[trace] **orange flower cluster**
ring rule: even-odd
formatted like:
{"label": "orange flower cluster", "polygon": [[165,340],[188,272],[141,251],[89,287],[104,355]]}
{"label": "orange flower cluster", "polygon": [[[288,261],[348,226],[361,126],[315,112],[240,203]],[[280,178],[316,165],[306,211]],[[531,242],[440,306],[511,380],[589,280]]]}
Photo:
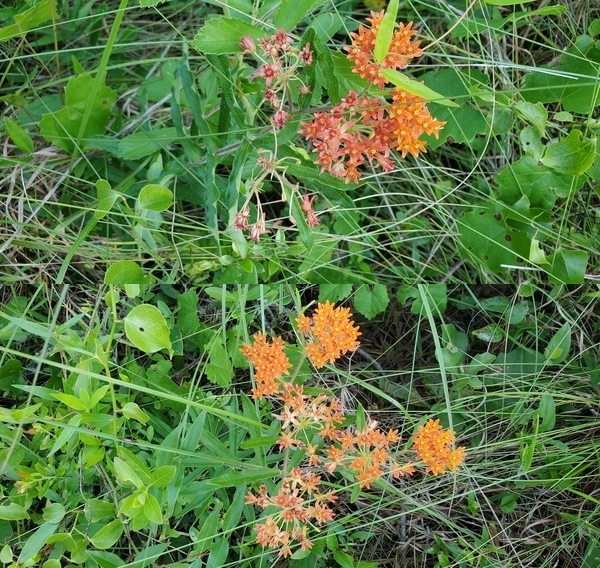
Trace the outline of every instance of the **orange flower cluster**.
{"label": "orange flower cluster", "polygon": [[246,497],[246,504],[256,504],[261,508],[274,507],[280,510],[276,513],[268,516],[265,521],[256,525],[257,541],[260,545],[278,550],[280,556],[287,557],[293,555],[290,546],[294,541],[300,544],[301,550],[308,550],[312,548],[313,544],[308,537],[307,532],[308,528],[307,523],[315,522],[320,525],[334,519],[334,514],[328,503],[336,502],[337,498],[332,492],[321,493],[320,488],[321,477],[312,472],[305,471],[298,466],[291,470],[290,475],[283,478],[281,485],[276,495],[272,497],[268,495],[268,489],[264,484],[259,487],[258,494],[248,493]]}
{"label": "orange flower cluster", "polygon": [[[360,96],[353,90],[336,106],[329,112],[316,113],[311,121],[301,123],[300,134],[311,141],[318,154],[317,162],[321,167],[321,171],[328,171],[332,176],[357,183],[361,175],[359,167],[367,162],[374,168],[380,168],[385,172],[391,172],[395,166],[389,152],[394,149],[400,152],[403,159],[409,154],[416,157],[425,152],[426,142],[419,138],[424,134],[439,137],[439,132],[445,123],[432,117],[423,98],[397,87],[391,92],[393,101],[391,105],[381,97]],[[369,20],[372,24],[371,28],[360,27],[358,34],[352,33],[353,41],[352,46],[346,48],[349,52],[347,57],[356,64],[352,70],[382,90],[387,81],[382,73],[382,69],[400,69],[406,67],[410,59],[421,54],[418,43],[410,40],[417,32],[411,28],[412,22],[406,25],[400,23],[400,29],[394,33],[388,53],[380,64],[375,63],[373,53],[377,34],[384,12],[372,12]]]}
{"label": "orange flower cluster", "polygon": [[[400,464],[390,454],[391,446],[401,441],[397,430],[382,431],[374,419],[357,429],[342,427],[346,420],[340,400],[323,392],[314,396],[306,393],[303,386],[282,380],[283,375],[288,373],[291,365],[284,351],[284,341],[278,337],[269,342],[264,334],[257,333],[252,344],[243,346],[242,351],[254,366],[257,385],[253,392],[254,399],[272,395],[281,406],[279,413],[272,415],[281,422],[281,432],[276,444],[284,452],[286,464],[292,455],[296,465],[289,473],[283,473],[276,494],[270,495],[266,485],[260,485],[257,492],[249,491],[245,503],[269,510],[263,520],[255,525],[257,544],[277,550],[282,557],[292,556],[292,545],[308,551],[313,546],[308,533],[310,526],[320,525],[334,519],[335,514],[331,506],[337,499],[331,491],[323,491],[319,469],[324,474],[331,475],[340,467],[351,473],[361,488],[367,489],[387,472],[395,478],[416,472],[413,463]],[[332,303],[319,304],[312,318],[303,315],[297,318],[298,330],[311,339],[306,346],[306,352],[315,366],[319,367],[358,347],[359,328],[354,326],[348,308],[335,308]],[[451,446],[455,438],[451,431],[442,429],[438,420],[430,420],[413,436],[413,447],[419,460],[434,474],[456,469],[464,459],[465,449],[460,447],[453,450]]]}
{"label": "orange flower cluster", "polygon": [[425,425],[418,428],[417,432],[413,437],[413,448],[416,452],[419,459],[424,462],[427,467],[426,471],[435,475],[444,473],[447,470],[454,471],[464,461],[465,451],[465,447],[459,447],[453,450],[452,445],[455,439],[454,434],[449,430],[443,430],[440,425],[439,420],[429,420]]}
{"label": "orange flower cluster", "polygon": [[312,340],[307,343],[305,351],[313,364],[316,368],[322,368],[327,362],[332,363],[346,353],[354,350],[359,346],[358,338],[361,334],[358,327],[354,327],[349,308],[336,307],[328,301],[323,304],[319,303],[312,318],[303,315],[297,318],[298,329],[306,337],[312,336]]}
{"label": "orange flower cluster", "polygon": [[378,13],[371,10],[371,17],[366,20],[371,23],[371,27],[367,28],[361,25],[357,33],[350,34],[353,39],[351,46],[343,48],[348,52],[347,58],[355,64],[352,71],[357,73],[363,78],[376,85],[381,90],[388,81],[384,77],[381,73],[382,69],[402,69],[406,67],[411,59],[419,56],[423,53],[419,47],[420,41],[411,41],[412,37],[418,33],[412,27],[412,21],[405,25],[401,23],[399,29],[395,31],[387,54],[380,64],[375,63],[373,53],[378,31],[384,16],[385,10]]}
{"label": "orange flower cluster", "polygon": [[275,337],[270,344],[267,341],[267,336],[260,332],[254,335],[254,342],[251,344],[245,344],[240,350],[254,366],[255,377],[257,385],[253,390],[253,398],[261,400],[263,396],[277,393],[280,387],[282,376],[288,373],[291,364],[287,356],[284,351],[284,341],[279,337]]}

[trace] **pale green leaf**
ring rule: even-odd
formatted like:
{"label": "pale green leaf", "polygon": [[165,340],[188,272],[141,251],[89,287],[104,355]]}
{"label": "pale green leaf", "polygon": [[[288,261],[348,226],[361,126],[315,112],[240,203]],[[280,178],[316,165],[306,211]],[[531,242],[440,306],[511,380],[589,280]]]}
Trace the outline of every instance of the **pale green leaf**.
{"label": "pale green leaf", "polygon": [[32,153],[34,152],[34,144],[32,139],[28,132],[15,121],[6,117],[4,119],[6,129],[9,136],[13,143],[21,150],[25,152]]}
{"label": "pale green leaf", "polygon": [[459,105],[453,101],[449,100],[423,84],[417,81],[410,79],[405,75],[396,70],[388,69],[382,71],[383,75],[388,81],[410,93],[432,102],[443,105],[453,107],[459,107]]}
{"label": "pale green leaf", "polygon": [[103,550],[110,548],[118,541],[122,534],[124,529],[123,523],[119,520],[115,519],[103,527],[91,538],[91,542],[94,547],[98,549]]}
{"label": "pale green leaf", "polygon": [[126,335],[129,341],[143,352],[148,353],[153,353],[162,349],[167,349],[172,356],[173,352],[170,337],[170,331],[166,321],[159,309],[154,306],[147,304],[144,304],[134,307],[124,319],[124,326]]}
{"label": "pale green leaf", "polygon": [[266,34],[260,27],[232,18],[218,17],[208,20],[205,24],[197,33],[192,43],[195,48],[199,51],[206,54],[216,54],[241,53],[240,40],[246,36],[251,36],[256,42]]}
{"label": "pale green leaf", "polygon": [[113,191],[109,182],[103,179],[100,179],[95,182],[95,186],[97,191],[98,202],[98,206],[93,216],[97,219],[102,219],[112,208],[120,193]]}
{"label": "pale green leaf", "polygon": [[145,282],[145,272],[136,262],[129,260],[118,260],[110,265],[105,274],[104,281],[105,284],[119,285],[122,286],[128,284],[141,284]]}
{"label": "pale green leaf", "polygon": [[142,188],[138,197],[138,203],[140,208],[160,212],[169,209],[173,203],[173,192],[168,188],[158,184],[148,184]]}

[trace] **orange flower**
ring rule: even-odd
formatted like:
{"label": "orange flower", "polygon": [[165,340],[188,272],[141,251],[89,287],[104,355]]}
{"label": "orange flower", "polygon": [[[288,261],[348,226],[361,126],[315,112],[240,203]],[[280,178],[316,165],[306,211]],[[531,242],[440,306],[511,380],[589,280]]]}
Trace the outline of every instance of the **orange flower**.
{"label": "orange flower", "polygon": [[371,24],[370,29],[360,25],[358,32],[350,34],[353,39],[351,46],[343,48],[348,52],[347,58],[356,64],[351,70],[375,85],[381,90],[387,82],[382,73],[382,69],[404,69],[412,58],[420,56],[422,52],[419,46],[420,41],[411,42],[411,38],[418,32],[412,29],[412,21],[407,24],[400,23],[399,29],[395,31],[387,54],[379,65],[375,62],[373,53],[379,27],[384,15],[384,10],[378,13],[371,11],[371,18],[366,18]]}
{"label": "orange flower", "polygon": [[455,471],[464,460],[465,452],[465,447],[459,447],[453,450],[452,445],[455,439],[454,434],[449,430],[443,430],[440,425],[439,420],[429,420],[425,425],[418,428],[417,432],[413,437],[413,448],[416,452],[419,459],[424,462],[427,467],[426,471],[435,475],[444,473],[446,470]]}
{"label": "orange flower", "polygon": [[251,344],[245,344],[240,350],[254,366],[255,377],[258,385],[253,390],[253,398],[260,399],[264,396],[277,393],[280,387],[282,375],[287,374],[291,364],[287,356],[284,351],[284,342],[280,337],[276,337],[268,344],[266,336],[260,332],[254,335],[254,342]]}
{"label": "orange flower", "polygon": [[359,345],[357,338],[361,334],[358,327],[354,327],[349,308],[336,307],[328,301],[323,304],[319,303],[312,319],[312,325],[308,324],[305,316],[300,316],[297,321],[302,332],[305,336],[312,335],[312,341],[307,343],[305,351],[315,367],[321,368],[328,362],[332,363],[337,359],[349,351],[354,351]]}

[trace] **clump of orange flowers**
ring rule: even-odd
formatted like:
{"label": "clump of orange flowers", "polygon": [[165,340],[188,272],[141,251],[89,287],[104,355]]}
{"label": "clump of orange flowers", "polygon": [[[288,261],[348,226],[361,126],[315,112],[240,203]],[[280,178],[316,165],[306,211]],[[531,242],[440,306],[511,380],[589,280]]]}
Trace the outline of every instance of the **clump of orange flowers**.
{"label": "clump of orange flowers", "polygon": [[412,21],[407,24],[400,23],[399,29],[395,31],[390,44],[388,52],[380,64],[375,62],[373,53],[378,31],[386,11],[382,10],[378,13],[371,10],[371,18],[365,18],[371,24],[370,28],[361,25],[357,33],[350,34],[353,39],[351,46],[343,48],[348,52],[347,58],[356,64],[352,70],[363,78],[376,85],[381,90],[387,82],[381,71],[385,69],[402,69],[406,67],[411,59],[419,56],[423,53],[419,47],[420,41],[412,41],[412,37],[418,33],[412,27]]}
{"label": "clump of orange flowers", "polygon": [[[392,448],[401,441],[397,430],[382,430],[376,421],[363,419],[354,427],[344,411],[340,399],[325,392],[310,395],[303,385],[284,379],[292,366],[284,350],[285,344],[279,336],[269,342],[263,333],[254,335],[254,343],[242,346],[242,351],[254,367],[256,384],[252,394],[256,400],[268,396],[280,410],[272,415],[280,422],[281,431],[276,443],[283,456],[282,478],[271,493],[266,484],[261,484],[256,492],[249,491],[245,501],[266,511],[265,516],[255,527],[257,544],[279,551],[279,556],[290,557],[294,545],[306,551],[313,547],[309,532],[311,527],[323,524],[336,518],[332,506],[337,498],[333,491],[323,489],[323,478],[341,469],[363,489],[368,489],[386,473],[395,479],[417,471],[414,462],[399,463],[394,456]],[[303,351],[317,369],[358,348],[359,327],[355,326],[349,309],[326,303],[319,303],[312,316],[301,315],[296,319],[299,332],[308,338]],[[434,474],[456,469],[464,459],[464,448],[452,449],[454,434],[439,427],[439,420],[432,420],[420,428],[413,438],[413,448],[418,459]],[[292,460],[295,465],[288,472],[288,463]]]}
{"label": "clump of orange flowers", "polygon": [[[300,133],[310,140],[318,154],[316,162],[325,171],[348,182],[357,182],[361,174],[359,167],[368,162],[373,169],[380,168],[385,172],[391,172],[395,166],[390,154],[391,150],[398,150],[404,159],[409,153],[415,157],[426,152],[426,142],[419,138],[424,134],[438,136],[445,123],[432,117],[427,107],[425,99],[396,86],[391,92],[392,104],[380,96],[359,95],[352,91],[336,106],[329,112],[315,113],[312,120],[302,123]],[[411,41],[416,32],[412,27],[412,23],[400,25],[393,35],[388,52],[380,63],[376,62],[373,53],[378,30],[384,15],[382,12],[371,12],[371,28],[360,26],[358,33],[352,33],[352,45],[345,48],[348,52],[347,57],[355,64],[352,70],[381,90],[389,82],[382,72],[387,69],[392,70],[405,68],[411,59],[420,55],[419,41]]]}
{"label": "clump of orange flowers", "polygon": [[424,426],[420,426],[417,431],[413,436],[413,447],[419,459],[424,462],[427,467],[426,472],[430,472],[435,475],[444,473],[446,470],[455,471],[460,464],[464,461],[465,451],[464,447],[451,448],[456,438],[451,430],[444,430],[440,425],[439,420],[429,420]]}

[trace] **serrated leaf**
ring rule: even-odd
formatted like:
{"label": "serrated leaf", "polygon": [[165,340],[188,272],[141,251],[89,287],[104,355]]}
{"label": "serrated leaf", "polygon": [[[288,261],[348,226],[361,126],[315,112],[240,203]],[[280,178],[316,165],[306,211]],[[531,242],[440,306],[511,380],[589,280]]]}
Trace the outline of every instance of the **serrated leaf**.
{"label": "serrated leaf", "polygon": [[55,2],[51,0],[41,0],[40,2],[26,10],[14,16],[14,23],[10,25],[0,28],[0,41],[6,41],[11,38],[24,34],[31,30],[33,30],[43,23],[56,18]]}
{"label": "serrated leaf", "polygon": [[596,138],[590,139],[583,137],[581,130],[573,129],[566,138],[548,147],[540,161],[545,165],[561,173],[571,175],[582,175],[587,169],[591,167],[594,161],[596,150]]}
{"label": "serrated leaf", "polygon": [[319,284],[319,302],[324,303],[325,301],[329,301],[333,303],[338,302],[348,297],[352,293],[353,285],[351,284]]}
{"label": "serrated leaf", "polygon": [[28,132],[15,121],[6,117],[4,119],[6,130],[12,142],[21,150],[25,152],[32,153],[34,152],[34,144],[32,139]]}
{"label": "serrated leaf", "polygon": [[354,308],[368,319],[372,319],[377,315],[381,313],[387,308],[389,301],[388,291],[386,285],[377,284],[371,285],[364,285],[358,288],[354,297]]}
{"label": "serrated leaf", "polygon": [[120,538],[124,529],[123,523],[119,520],[115,519],[103,527],[90,539],[93,546],[101,551],[112,547]]}
{"label": "serrated leaf", "polygon": [[298,25],[310,12],[324,4],[326,0],[282,0],[274,18],[274,24],[275,28],[281,28],[289,32]]}
{"label": "serrated leaf", "polygon": [[410,93],[420,97],[427,101],[431,101],[446,106],[459,108],[460,105],[444,97],[424,84],[409,78],[404,74],[392,69],[385,69],[381,71],[383,75],[388,81]]}
{"label": "serrated leaf", "polygon": [[136,262],[129,260],[118,260],[109,266],[105,274],[104,281],[105,284],[119,285],[121,286],[127,284],[141,284],[145,282],[145,272]]}
{"label": "serrated leaf", "polygon": [[173,192],[168,188],[158,184],[146,184],[141,190],[138,196],[138,203],[140,208],[147,209],[158,212],[164,211],[170,208],[173,203]]}
{"label": "serrated leaf", "polygon": [[134,307],[125,318],[124,323],[125,332],[127,337],[130,342],[145,353],[153,353],[162,349],[166,349],[171,356],[173,353],[170,337],[170,331],[166,321],[159,309],[154,306],[147,304],[144,304]]}
{"label": "serrated leaf", "polygon": [[205,24],[197,33],[192,43],[195,48],[199,51],[206,54],[216,54],[241,53],[240,41],[243,37],[248,36],[252,37],[256,42],[266,35],[264,31],[259,27],[236,19],[223,17],[218,17],[208,20]]}

